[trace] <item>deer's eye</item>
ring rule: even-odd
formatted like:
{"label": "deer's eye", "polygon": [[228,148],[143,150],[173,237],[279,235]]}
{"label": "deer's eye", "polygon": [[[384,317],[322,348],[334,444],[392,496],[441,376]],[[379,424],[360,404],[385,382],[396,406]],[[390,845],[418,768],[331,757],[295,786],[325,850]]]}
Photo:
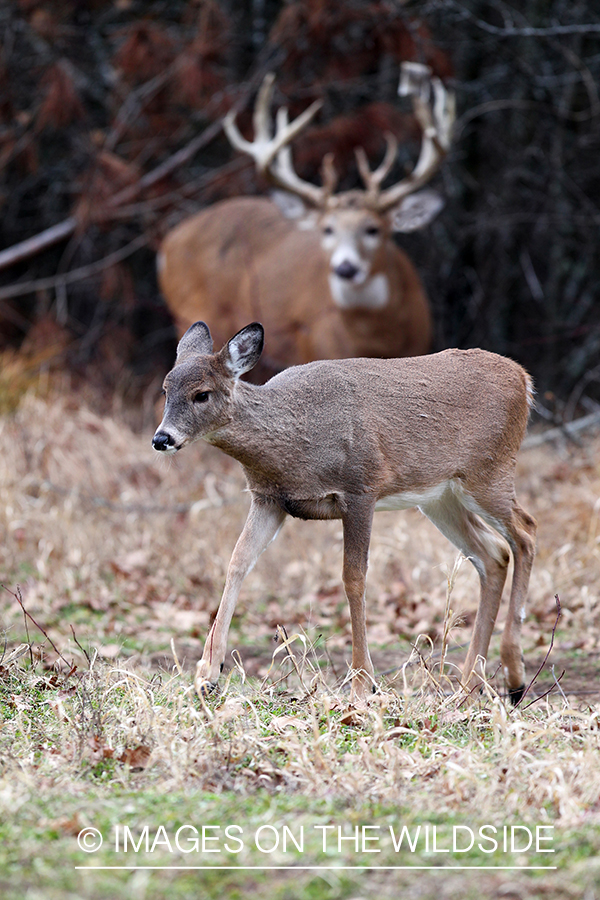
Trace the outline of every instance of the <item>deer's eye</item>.
{"label": "deer's eye", "polygon": [[333,227],[329,225],[323,227],[323,234],[327,236],[329,236],[333,234]]}
{"label": "deer's eye", "polygon": [[208,401],[209,397],[209,392],[197,392],[193,398],[193,403],[204,403]]}
{"label": "deer's eye", "polygon": [[378,226],[374,225],[371,225],[366,227],[365,232],[368,236],[372,236],[374,237],[379,235],[380,234],[380,230]]}

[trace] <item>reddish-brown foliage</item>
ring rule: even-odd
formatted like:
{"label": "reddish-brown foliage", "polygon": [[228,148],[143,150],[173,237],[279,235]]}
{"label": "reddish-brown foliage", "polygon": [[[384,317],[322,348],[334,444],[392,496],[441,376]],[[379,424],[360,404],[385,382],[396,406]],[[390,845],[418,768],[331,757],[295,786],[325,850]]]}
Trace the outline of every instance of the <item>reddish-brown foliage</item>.
{"label": "reddish-brown foliage", "polygon": [[99,151],[95,157],[91,168],[84,180],[79,201],[74,213],[83,224],[92,221],[101,221],[106,211],[106,204],[120,190],[136,182],[140,175],[139,169],[134,165],[127,162],[117,155],[105,149]]}
{"label": "reddish-brown foliage", "polygon": [[45,90],[45,95],[36,120],[36,130],[40,131],[46,127],[54,129],[65,128],[74,121],[83,117],[85,113],[84,107],[77,91],[69,62],[65,59],[62,59],[48,69],[41,80],[40,87]]}
{"label": "reddish-brown foliage", "polygon": [[[172,81],[176,99],[194,109],[203,109],[217,91],[221,91],[226,87],[228,79],[226,65],[228,50],[231,38],[231,24],[228,18],[213,0],[206,0],[192,20],[196,30],[195,36],[184,49],[180,55],[178,69]],[[219,105],[218,115],[225,111]],[[217,114],[216,107],[211,113]]]}
{"label": "reddish-brown foliage", "polygon": [[365,7],[351,6],[332,0],[299,0],[283,9],[271,32],[269,41],[285,49],[286,55],[281,68],[296,82],[311,62],[310,82],[315,85],[319,82],[325,86],[337,81],[346,81],[377,70],[386,54],[395,61],[416,60],[427,63],[438,77],[446,77],[452,73],[449,58],[434,47],[428,29],[421,23],[415,23],[400,13],[397,7],[385,2],[374,2]]}
{"label": "reddish-brown foliage", "polygon": [[120,32],[123,42],[115,53],[113,61],[124,77],[131,84],[140,84],[162,73],[173,61],[176,55],[177,49],[174,41],[164,28],[149,22],[141,20],[135,22]]}

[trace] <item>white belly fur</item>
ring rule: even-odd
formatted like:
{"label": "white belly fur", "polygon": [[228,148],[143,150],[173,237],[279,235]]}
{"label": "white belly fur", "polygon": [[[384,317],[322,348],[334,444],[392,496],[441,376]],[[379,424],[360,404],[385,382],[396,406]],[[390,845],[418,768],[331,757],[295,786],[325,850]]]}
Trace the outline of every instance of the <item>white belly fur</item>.
{"label": "white belly fur", "polygon": [[502,562],[506,554],[507,533],[502,523],[484,511],[474,498],[465,490],[463,484],[454,478],[420,491],[408,491],[388,496],[378,501],[375,507],[376,511],[386,511],[406,509],[416,507],[440,529],[474,564],[480,573],[484,572],[484,565],[469,545],[468,533],[465,529],[464,517],[459,512],[458,505],[478,517],[479,523],[476,529],[478,539],[492,558]]}
{"label": "white belly fur", "polygon": [[396,494],[390,495],[378,501],[375,507],[376,511],[393,511],[426,506],[434,502],[440,502],[448,489],[452,490],[454,481],[445,481],[436,485],[421,492],[409,491]]}

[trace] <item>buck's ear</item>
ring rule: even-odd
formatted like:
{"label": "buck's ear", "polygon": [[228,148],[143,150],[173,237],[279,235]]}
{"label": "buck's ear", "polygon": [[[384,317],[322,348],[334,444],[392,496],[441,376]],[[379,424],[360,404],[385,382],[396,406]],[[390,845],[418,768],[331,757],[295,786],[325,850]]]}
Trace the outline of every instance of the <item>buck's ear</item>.
{"label": "buck's ear", "polygon": [[255,366],[261,355],[264,343],[264,329],[260,323],[252,323],[241,330],[227,343],[221,352],[226,367],[235,380]]}
{"label": "buck's ear", "polygon": [[179,342],[177,349],[176,364],[180,363],[190,356],[198,356],[211,354],[213,350],[213,342],[207,325],[203,321],[198,321],[189,327]]}
{"label": "buck's ear", "polygon": [[444,206],[444,200],[440,194],[435,191],[424,190],[405,197],[390,213],[390,222],[392,231],[406,233],[418,230],[426,226],[434,219]]}

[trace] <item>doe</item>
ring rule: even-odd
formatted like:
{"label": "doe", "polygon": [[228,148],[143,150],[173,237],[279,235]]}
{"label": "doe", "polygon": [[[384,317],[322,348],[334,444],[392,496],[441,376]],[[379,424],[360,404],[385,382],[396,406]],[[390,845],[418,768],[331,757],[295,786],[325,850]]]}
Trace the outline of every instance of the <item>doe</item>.
{"label": "doe", "polygon": [[518,363],[483,350],[449,350],[429,356],[386,360],[365,358],[318,361],[285,370],[260,387],[238,379],[258,362],[265,340],[262,326],[256,322],[243,328],[216,354],[207,324],[198,321],[187,330],[178,346],[175,366],[164,379],[165,415],[153,439],[154,449],[170,454],[201,437],[242,463],[252,499],[248,517],[229,564],[223,596],[196,672],[196,689],[203,694],[216,684],[225,658],[228,631],[242,582],[268,544],[275,538],[287,515],[305,519],[342,519],[344,539],[343,582],[349,604],[352,630],[352,699],[361,703],[374,684],[374,670],[367,645],[365,586],[373,512],[418,507],[474,565],[481,581],[480,601],[462,678],[464,689],[471,690],[480,682],[512,551],[514,568],[508,615],[501,644],[501,659],[510,698],[517,703],[524,690],[524,666],[519,642],[535,545],[536,521],[518,505],[514,485],[516,458],[527,424],[532,395],[531,378]]}

